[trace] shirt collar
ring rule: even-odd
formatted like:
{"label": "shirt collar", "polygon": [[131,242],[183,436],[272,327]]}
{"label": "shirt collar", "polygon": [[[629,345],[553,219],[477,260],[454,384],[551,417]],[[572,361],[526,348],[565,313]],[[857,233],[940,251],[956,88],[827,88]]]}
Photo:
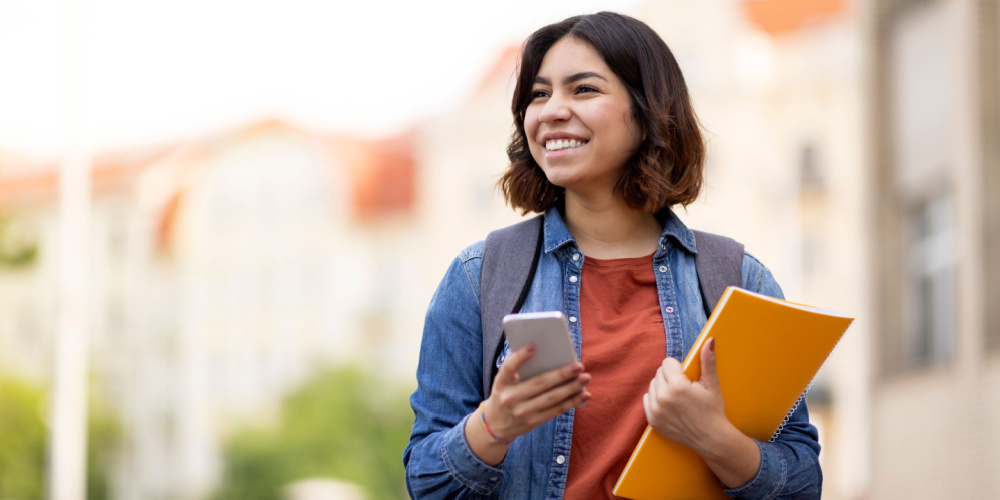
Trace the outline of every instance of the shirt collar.
{"label": "shirt collar", "polygon": [[656,214],[657,219],[660,221],[664,228],[659,241],[660,246],[663,246],[668,238],[671,238],[677,242],[689,252],[693,254],[697,254],[695,240],[693,231],[686,226],[676,215],[670,208],[665,208]]}
{"label": "shirt collar", "polygon": [[[664,208],[655,215],[664,227],[658,245],[661,249],[665,246],[668,239],[672,239],[689,252],[693,254],[697,253],[693,232],[668,208]],[[546,253],[550,253],[565,245],[572,243],[575,245],[575,240],[566,225],[557,207],[553,205],[545,214],[544,223],[543,249]]]}

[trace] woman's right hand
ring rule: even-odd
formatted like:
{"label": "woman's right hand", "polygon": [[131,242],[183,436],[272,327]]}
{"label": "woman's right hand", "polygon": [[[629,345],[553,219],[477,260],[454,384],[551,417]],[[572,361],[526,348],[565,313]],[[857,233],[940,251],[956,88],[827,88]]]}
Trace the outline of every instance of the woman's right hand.
{"label": "woman's right hand", "polygon": [[[517,373],[520,366],[535,354],[534,344],[517,350],[507,357],[497,373],[490,396],[482,407],[486,421],[495,436],[509,442],[520,436],[529,432],[550,419],[571,409],[586,404],[592,395],[585,389],[591,378],[584,370],[582,363],[577,362],[539,374],[525,381],[521,381]],[[479,415],[473,415],[467,422],[465,431],[473,452],[485,462],[495,466],[505,457],[507,447],[490,436],[481,423]]]}

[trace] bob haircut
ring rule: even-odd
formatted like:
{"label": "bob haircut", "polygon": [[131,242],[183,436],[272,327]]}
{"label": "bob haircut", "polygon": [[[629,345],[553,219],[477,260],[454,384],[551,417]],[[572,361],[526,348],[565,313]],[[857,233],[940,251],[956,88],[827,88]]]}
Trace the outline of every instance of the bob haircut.
{"label": "bob haircut", "polygon": [[614,187],[614,192],[633,209],[654,213],[677,204],[687,205],[696,200],[702,187],[705,158],[705,147],[698,120],[691,105],[685,81],[675,58],[663,40],[646,24],[631,17],[611,12],[601,12],[596,14],[572,17],[537,30],[525,41],[511,107],[515,126],[507,150],[510,165],[497,183],[510,207],[523,212],[546,212],[565,190],[550,183],[530,152],[524,126],[525,112],[532,99],[532,87],[544,57],[553,44],[567,36],[586,42],[600,54],[607,65],[628,89],[633,117],[644,138]]}

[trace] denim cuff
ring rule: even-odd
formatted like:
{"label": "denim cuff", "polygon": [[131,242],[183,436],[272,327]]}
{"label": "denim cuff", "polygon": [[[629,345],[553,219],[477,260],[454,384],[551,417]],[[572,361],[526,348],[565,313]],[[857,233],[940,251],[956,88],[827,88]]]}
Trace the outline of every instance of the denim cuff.
{"label": "denim cuff", "polygon": [[787,478],[787,467],[781,454],[772,443],[765,443],[755,440],[760,451],[760,465],[756,475],[749,481],[743,485],[736,488],[725,489],[724,493],[731,497],[753,499],[771,499],[783,488]]}
{"label": "denim cuff", "polygon": [[442,441],[442,458],[449,472],[455,479],[474,492],[481,495],[489,495],[502,481],[504,474],[501,468],[488,465],[475,455],[468,443],[464,430],[467,421],[470,416],[466,416],[458,425],[445,432]]}

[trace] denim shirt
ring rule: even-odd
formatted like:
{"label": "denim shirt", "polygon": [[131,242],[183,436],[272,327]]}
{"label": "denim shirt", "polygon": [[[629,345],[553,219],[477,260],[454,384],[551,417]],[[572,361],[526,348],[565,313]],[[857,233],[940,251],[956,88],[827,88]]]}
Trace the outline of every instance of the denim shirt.
{"label": "denim shirt", "polygon": [[[502,463],[495,467],[482,462],[472,451],[464,435],[464,424],[482,400],[482,339],[479,299],[483,241],[464,249],[451,265],[433,297],[426,316],[417,372],[418,387],[409,399],[415,416],[411,437],[403,455],[408,493],[414,498],[450,499],[457,498],[562,499],[571,457],[574,409],[558,416],[513,441]],[[666,342],[666,355],[683,361],[707,319],[699,288],[694,259],[696,249],[693,233],[668,209],[659,214],[664,227],[653,261]],[[804,400],[789,416],[781,432],[770,442],[758,442],[762,461],[755,477],[741,487],[724,490],[731,497],[753,499],[792,498],[820,498],[822,475],[818,460],[819,446],[817,429],[810,424]],[[578,358],[581,350],[580,303],[580,278],[585,258],[555,207],[545,214],[543,248],[535,278],[521,312],[560,310],[570,319],[570,327]],[[742,287],[766,295],[782,298],[782,292],[768,269],[747,253],[742,262]]]}

